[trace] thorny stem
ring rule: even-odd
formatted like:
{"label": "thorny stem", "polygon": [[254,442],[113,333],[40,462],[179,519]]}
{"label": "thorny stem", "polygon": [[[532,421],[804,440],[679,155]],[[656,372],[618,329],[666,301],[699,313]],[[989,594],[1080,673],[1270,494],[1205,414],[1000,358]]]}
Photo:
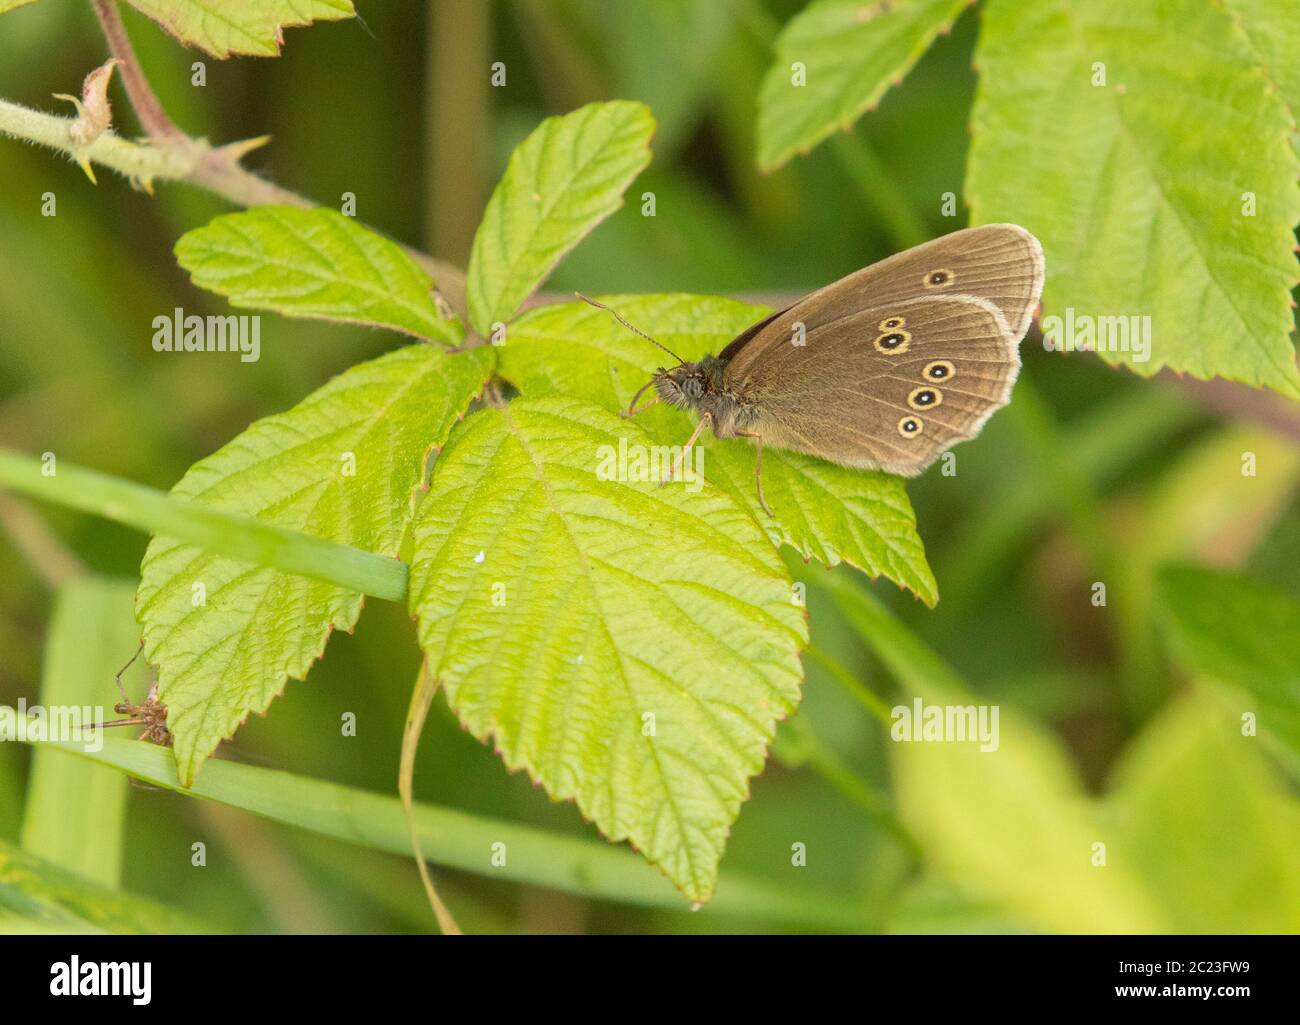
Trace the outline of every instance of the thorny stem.
{"label": "thorny stem", "polygon": [[[79,144],[72,134],[76,119],[47,114],[0,99],[0,133],[42,145],[117,171],[150,192],[154,180],[193,183],[241,207],[280,205],[308,208],[319,205],[242,167],[241,158],[268,140],[259,138],[216,147],[187,135],[171,121],[149,84],[128,37],[113,0],[91,0],[119,69],[132,107],[148,139],[136,143],[116,135],[110,128],[88,145]],[[434,280],[440,293],[458,313],[465,311],[465,275],[460,269],[404,244],[403,248]]]}
{"label": "thorny stem", "polygon": [[118,12],[115,0],[92,0],[92,6],[107,39],[112,54],[121,61],[120,73],[131,104],[146,134],[153,139],[182,137],[183,133],[165,112],[152,89],[136,56]]}
{"label": "thorny stem", "polygon": [[[165,112],[144,75],[113,0],[91,0],[119,69],[130,103],[152,144],[133,143],[107,131],[88,146],[78,146],[70,134],[75,119],[49,115],[0,99],[0,133],[35,142],[113,169],[148,189],[154,179],[187,182],[203,188],[239,206],[285,205],[306,208],[319,205],[240,166],[240,158],[265,140],[253,140],[215,148],[182,132]],[[1300,430],[1292,410],[1276,405],[1266,414],[1254,407],[1260,395],[1226,381],[1200,382],[1185,380],[1176,382],[1203,405],[1235,419],[1258,421],[1294,438]],[[465,274],[461,269],[404,244],[402,249],[435,279],[439,292],[463,318],[465,311]],[[769,41],[776,29],[772,19],[754,21],[763,11],[750,0],[732,0],[753,32]],[[801,296],[744,297],[783,308]],[[560,297],[541,292],[524,304],[528,307]]]}

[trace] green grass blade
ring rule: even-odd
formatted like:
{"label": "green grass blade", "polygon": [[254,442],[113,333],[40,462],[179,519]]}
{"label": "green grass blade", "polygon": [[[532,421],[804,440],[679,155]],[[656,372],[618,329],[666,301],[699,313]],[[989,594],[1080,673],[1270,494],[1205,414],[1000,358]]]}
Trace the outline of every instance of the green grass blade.
{"label": "green grass blade", "polygon": [[15,930],[30,932],[38,930],[61,933],[106,931],[117,933],[144,933],[163,934],[213,932],[212,928],[146,899],[114,891],[90,882],[60,867],[0,841],[0,932]]}
{"label": "green grass blade", "polygon": [[42,460],[0,448],[0,487],[109,519],[145,531],[187,541],[215,553],[322,580],[390,601],[405,602],[407,566],[399,561],[186,501],[138,484],[60,462],[54,475],[44,476]]}
{"label": "green grass blade", "polygon": [[[21,846],[26,852],[107,887],[118,887],[120,880],[128,782],[113,770],[62,757],[38,745],[33,756],[21,833]],[[95,720],[119,700],[112,678],[136,648],[140,638],[132,612],[135,582],[91,577],[74,580],[59,590],[49,631],[40,700],[47,709],[56,706],[91,706]]]}
{"label": "green grass blade", "polygon": [[[421,849],[430,862],[514,882],[544,886],[592,898],[640,906],[686,910],[689,905],[667,880],[631,851],[457,810],[417,803],[414,812]],[[119,770],[147,783],[187,795],[212,800],[277,821],[373,849],[408,855],[411,849],[400,799],[283,772],[213,759],[191,789],[180,787],[170,751],[146,743],[120,738],[107,738],[100,753],[85,752],[79,743],[47,744]],[[836,895],[724,873],[708,909],[715,912],[838,931],[860,931],[867,920],[866,911]],[[493,844],[505,843],[506,865],[492,866]]]}

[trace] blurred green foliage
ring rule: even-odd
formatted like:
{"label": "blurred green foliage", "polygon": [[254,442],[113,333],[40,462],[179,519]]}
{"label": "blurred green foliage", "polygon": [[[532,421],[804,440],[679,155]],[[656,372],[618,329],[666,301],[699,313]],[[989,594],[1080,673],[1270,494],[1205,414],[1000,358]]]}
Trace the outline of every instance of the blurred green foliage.
{"label": "blurred green foliage", "polygon": [[[859,912],[862,931],[1136,928],[1293,931],[1295,822],[1295,760],[1258,748],[1236,728],[1252,680],[1223,680],[1222,662],[1167,657],[1158,573],[1168,561],[1242,570],[1293,596],[1300,591],[1300,516],[1295,438],[1257,424],[1257,395],[1233,391],[1233,420],[1167,380],[1140,381],[1084,355],[1049,355],[1030,340],[1013,404],[959,452],[955,478],[932,473],[909,487],[942,597],[934,612],[883,584],[869,588],[878,616],[814,587],[811,603],[813,643],[803,704],[737,821],[723,869],[824,892]],[[505,61],[510,84],[450,109],[432,91],[431,59],[448,27],[426,3],[361,1],[358,20],[291,30],[278,60],[207,61],[207,86],[190,86],[192,53],[128,10],[131,38],[164,104],[184,130],[219,142],[272,132],[259,167],[279,182],[331,206],[352,191],[362,221],[464,264],[466,235],[432,209],[451,202],[474,224],[509,152],[543,117],[603,97],[646,100],[661,123],[653,164],[629,194],[629,203],[593,233],[548,283],[553,291],[783,293],[820,285],[897,249],[908,231],[949,231],[933,197],[963,187],[977,17],[968,11],[848,138],[762,177],[755,169],[756,98],[778,29],[801,5],[781,0],[679,0],[655,6],[596,0],[504,0],[479,6],[489,20],[482,50],[458,55],[465,75]],[[254,419],[286,409],[338,371],[395,346],[391,334],[265,317],[260,362],[240,365],[218,353],[169,358],[150,349],[151,318],[174,307],[217,314],[225,302],[193,287],[171,253],[177,237],[227,208],[199,191],[160,184],[154,199],[105,174],[93,188],[75,165],[4,138],[0,149],[0,442],[166,488]],[[432,927],[412,863],[161,790],[131,788],[122,887],[148,903],[222,930],[407,931]],[[230,744],[231,757],[391,794],[418,647],[405,609],[375,601],[324,661]],[[99,574],[136,577],[147,539],[110,522],[0,497],[0,704],[38,695],[62,549]],[[790,926],[758,916],[638,909],[443,869],[439,887],[466,931],[769,931]],[[1020,723],[1013,764],[927,745],[899,752],[843,675],[893,703],[909,673],[939,657],[957,669],[960,685]],[[441,701],[434,706],[416,770],[419,799],[587,838],[592,831],[571,805],[553,805],[460,728]],[[0,97],[47,110],[106,55],[88,4],[39,2],[0,20]],[[18,843],[31,767],[29,751],[0,743],[0,842]],[[488,154],[456,175],[453,195],[430,171],[432,150]],[[1109,841],[1109,869],[1079,869],[1070,838]],[[1297,666],[1282,666],[1271,690],[1294,716]],[[40,928],[39,908],[6,904],[3,928]],[[67,880],[5,846],[0,859],[40,879]],[[641,218],[635,197],[652,189],[658,216]],[[339,736],[340,715],[357,713],[358,737]],[[194,842],[208,843],[207,868],[190,867]],[[41,217],[43,193],[57,196],[58,216]],[[1257,454],[1257,476],[1242,476],[1242,453]],[[806,844],[807,867],[791,866],[793,843]],[[1096,581],[1109,585],[1106,607],[1091,603]],[[119,123],[131,123],[125,97],[115,92]],[[131,646],[96,661],[125,663]]]}

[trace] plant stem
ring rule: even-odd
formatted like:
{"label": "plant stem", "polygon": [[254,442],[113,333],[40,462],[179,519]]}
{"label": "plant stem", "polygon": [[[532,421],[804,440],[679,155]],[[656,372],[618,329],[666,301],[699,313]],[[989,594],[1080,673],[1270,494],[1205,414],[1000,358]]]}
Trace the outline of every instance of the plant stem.
{"label": "plant stem", "polygon": [[791,725],[798,737],[809,766],[844,797],[864,810],[873,822],[887,832],[904,847],[913,861],[918,862],[923,858],[919,842],[898,817],[887,797],[879,793],[846,763],[837,752],[822,741],[803,716],[791,720]]}
{"label": "plant stem", "polygon": [[187,180],[195,173],[203,144],[193,143],[189,146],[153,146],[124,140],[109,130],[87,145],[78,145],[71,134],[77,119],[42,113],[5,100],[0,100],[0,132],[16,138],[37,143],[112,169],[147,187],[154,180]]}
{"label": "plant stem", "polygon": [[439,680],[429,676],[427,662],[422,662],[411,700],[404,729],[399,766],[398,789],[410,840],[419,873],[426,895],[443,935],[462,935],[461,929],[437,892],[419,844],[418,829],[414,812],[413,785],[416,752],[428,711],[439,686]]}
{"label": "plant stem", "polygon": [[121,61],[120,72],[132,106],[146,135],[153,139],[182,137],[183,133],[165,112],[152,89],[135,54],[117,8],[116,0],[92,0],[92,6],[103,30],[112,54]]}
{"label": "plant stem", "polygon": [[[445,0],[429,7],[426,16],[428,39],[426,63],[426,203],[424,243],[433,252],[448,260],[467,263],[486,196],[490,157],[489,79],[491,6],[480,0]],[[482,73],[465,74],[466,67],[480,68]]]}
{"label": "plant stem", "polygon": [[906,688],[921,693],[934,689],[953,695],[969,693],[966,684],[947,664],[878,600],[851,578],[836,573],[813,573],[804,578],[810,586],[830,596],[856,633],[880,660],[888,671]]}
{"label": "plant stem", "polygon": [[[214,147],[181,131],[168,116],[148,82],[117,11],[115,0],[92,0],[112,54],[120,61],[119,68],[131,105],[148,138],[143,142],[128,141],[109,129],[88,145],[79,144],[70,133],[77,120],[48,114],[0,99],[0,133],[62,151],[75,159],[111,168],[150,192],[154,181],[179,181],[198,186],[243,208],[277,204],[310,209],[319,205],[244,168],[240,162],[247,153],[268,141],[269,136]],[[441,294],[462,317],[465,312],[465,275],[461,269],[405,244],[398,243],[432,278]]]}
{"label": "plant stem", "polygon": [[886,702],[863,684],[838,660],[816,645],[810,644],[806,650],[807,654],[820,665],[887,730],[892,724],[889,707]]}

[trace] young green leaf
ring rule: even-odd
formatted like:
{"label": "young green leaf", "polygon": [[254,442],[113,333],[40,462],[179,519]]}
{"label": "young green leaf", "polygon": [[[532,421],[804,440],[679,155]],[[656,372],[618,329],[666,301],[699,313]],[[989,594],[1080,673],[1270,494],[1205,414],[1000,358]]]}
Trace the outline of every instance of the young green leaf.
{"label": "young green leaf", "polygon": [[1300,600],[1270,586],[1233,573],[1192,566],[1170,566],[1161,570],[1157,579],[1158,606],[1175,654],[1191,673],[1245,690],[1254,699],[1259,727],[1283,740],[1300,756]]}
{"label": "young green leaf", "polygon": [[[777,518],[769,517],[757,501],[753,445],[745,439],[722,441],[706,434],[704,476],[747,508],[775,545],[790,544],[804,559],[816,559],[830,567],[844,561],[873,577],[884,575],[933,606],[938,592],[901,477],[849,469],[796,453],[767,449],[763,458],[764,491]],[[507,345],[502,350],[502,373],[528,397],[559,393],[579,395],[612,411],[625,411],[631,398],[666,360],[665,354],[616,323],[609,313],[581,303],[548,306],[526,312],[511,328]],[[765,315],[765,309],[714,297],[683,295],[614,296],[607,301],[631,322],[689,361],[721,350],[736,334]],[[660,443],[682,445],[693,428],[688,414],[656,405],[637,417]]]}
{"label": "young green leaf", "polygon": [[[216,453],[194,465],[172,491],[175,495],[374,552],[396,555],[407,526],[428,449],[442,444],[492,370],[492,350],[481,348],[453,356],[430,346],[409,346],[348,370],[287,412],[258,421]],[[137,604],[148,659],[159,667],[160,700],[168,706],[180,778],[187,785],[211,751],[253,711],[264,711],[290,678],[301,679],[322,652],[332,629],[352,629],[364,600],[359,592],[220,556],[166,537],[155,537],[145,555]]]}
{"label": "young green leaf", "polygon": [[181,237],[174,248],[179,264],[190,272],[195,284],[228,297],[234,306],[269,309],[290,317],[330,320],[390,328],[416,337],[455,346],[462,342],[463,328],[450,310],[441,311],[433,299],[434,282],[398,245],[337,212],[321,208],[261,207],[252,210],[223,215]]}
{"label": "young green leaf", "polygon": [[341,20],[355,15],[352,0],[223,0],[219,3],[201,0],[127,0],[131,5],[154,20],[183,44],[201,48],[213,56],[224,59],[234,54],[277,56],[283,43],[283,28],[310,24],[314,21]]}
{"label": "young green leaf", "polygon": [[1091,342],[1102,358],[1148,377],[1164,366],[1200,378],[1219,376],[1300,398],[1290,294],[1298,279],[1293,227],[1300,219],[1300,160],[1288,142],[1291,114],[1259,66],[1241,29],[1220,6],[1181,0],[1159,7],[1122,0],[1020,2],[988,0],[975,62],[980,70],[967,189],[975,224],[1012,219],[1036,233],[1046,250],[1045,330],[1069,311],[1077,328],[1067,338],[1065,320],[1054,327],[1065,344],[1091,340],[1084,328],[1108,334]]}
{"label": "young green leaf", "polygon": [[10,11],[22,6],[35,2],[35,0],[0,0],[0,14]]}
{"label": "young green leaf", "polygon": [[508,322],[524,300],[543,282],[559,261],[599,223],[622,206],[624,190],[650,161],[649,143],[656,126],[648,108],[638,102],[614,101],[589,104],[569,114],[546,119],[513,152],[504,176],[492,194],[474,240],[468,271],[467,288],[470,323],[481,336],[490,337],[494,324]]}
{"label": "young green leaf", "polygon": [[758,135],[758,165],[763,171],[773,171],[798,153],[806,153],[837,130],[849,128],[865,111],[873,108],[891,85],[897,85],[930,46],[937,34],[948,31],[960,13],[973,0],[819,0],[792,18],[777,40],[775,61],[764,77],[759,96]]}
{"label": "young green leaf", "polygon": [[797,654],[808,634],[786,571],[747,512],[714,488],[687,495],[684,484],[632,483],[606,471],[620,442],[647,447],[650,438],[634,424],[581,400],[557,398],[517,401],[474,415],[441,454],[415,526],[410,597],[430,671],[443,683],[452,707],[474,736],[494,741],[510,769],[524,769],[556,799],[571,799],[612,840],[628,839],[694,901],[710,898],[727,835],[780,720],[796,708],[802,674]]}

